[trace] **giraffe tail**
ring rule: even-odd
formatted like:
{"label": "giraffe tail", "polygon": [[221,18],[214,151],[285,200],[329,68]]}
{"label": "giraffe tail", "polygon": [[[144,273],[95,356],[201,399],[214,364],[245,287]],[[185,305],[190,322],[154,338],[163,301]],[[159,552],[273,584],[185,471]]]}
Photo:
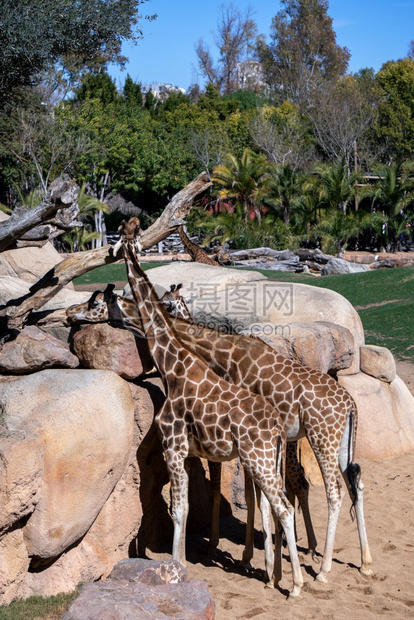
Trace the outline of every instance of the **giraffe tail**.
{"label": "giraffe tail", "polygon": [[353,521],[355,518],[355,507],[358,500],[358,486],[361,476],[361,470],[360,465],[352,461],[355,444],[357,427],[356,407],[353,407],[349,413],[348,448],[348,462],[346,470],[352,502],[350,512]]}

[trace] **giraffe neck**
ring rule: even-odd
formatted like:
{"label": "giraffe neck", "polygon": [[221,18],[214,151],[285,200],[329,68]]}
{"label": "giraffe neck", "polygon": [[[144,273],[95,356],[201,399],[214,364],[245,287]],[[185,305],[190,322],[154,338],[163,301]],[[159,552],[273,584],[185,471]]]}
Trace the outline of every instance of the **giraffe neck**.
{"label": "giraffe neck", "polygon": [[167,359],[178,359],[184,349],[176,337],[169,317],[158,297],[151,283],[140,266],[135,255],[133,245],[128,242],[125,246],[125,257],[129,284],[141,319],[143,328],[153,360],[163,378],[172,370],[167,363]]}
{"label": "giraffe neck", "polygon": [[206,253],[202,248],[192,242],[188,237],[184,231],[182,225],[179,228],[179,234],[182,242],[185,248],[190,256],[194,262],[199,262],[216,266],[216,264]]}

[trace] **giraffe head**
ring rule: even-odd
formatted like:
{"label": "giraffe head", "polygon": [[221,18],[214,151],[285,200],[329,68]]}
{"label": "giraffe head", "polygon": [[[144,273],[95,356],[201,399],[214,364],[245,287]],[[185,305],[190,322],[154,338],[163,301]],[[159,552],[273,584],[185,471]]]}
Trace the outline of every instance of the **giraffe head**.
{"label": "giraffe head", "polygon": [[163,296],[161,297],[161,301],[166,309],[171,315],[181,319],[188,320],[192,318],[192,317],[185,300],[180,293],[180,290],[182,286],[182,283],[176,285],[174,284],[170,285],[170,291],[165,292]]}
{"label": "giraffe head", "polygon": [[[105,322],[109,320],[108,307],[105,298],[105,292],[96,289],[92,294],[88,301],[81,304],[70,306],[66,311],[66,315],[68,323],[73,324],[85,322],[90,322],[94,323]],[[107,285],[114,287],[114,285]]]}
{"label": "giraffe head", "polygon": [[123,244],[129,242],[133,244],[138,252],[141,252],[142,247],[139,241],[139,238],[142,232],[140,225],[140,221],[137,217],[132,217],[129,221],[123,220],[121,224],[118,229],[120,234],[120,238],[117,243],[113,247],[113,252],[114,256],[116,256]]}

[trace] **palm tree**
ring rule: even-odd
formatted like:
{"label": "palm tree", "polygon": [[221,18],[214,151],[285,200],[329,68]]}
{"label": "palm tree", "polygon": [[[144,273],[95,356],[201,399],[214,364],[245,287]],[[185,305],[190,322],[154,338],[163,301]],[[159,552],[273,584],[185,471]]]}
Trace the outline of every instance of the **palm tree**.
{"label": "palm tree", "polygon": [[270,165],[263,155],[257,155],[249,149],[245,148],[240,159],[229,153],[226,159],[226,165],[220,165],[215,167],[212,174],[212,181],[221,188],[219,192],[219,200],[231,200],[242,206],[245,220],[256,218],[260,225],[261,219],[261,206],[269,190],[270,174]]}
{"label": "palm tree", "polygon": [[273,166],[271,177],[269,183],[269,195],[265,199],[266,204],[281,211],[284,223],[288,227],[290,223],[290,219],[292,210],[300,208],[302,200],[302,189],[303,175],[299,172],[295,171],[289,164]]}
{"label": "palm tree", "polygon": [[101,238],[101,234],[98,232],[93,232],[84,227],[74,227],[70,232],[65,234],[62,238],[69,246],[72,253],[78,251],[87,250],[89,244],[93,241]]}
{"label": "palm tree", "polygon": [[342,158],[333,163],[327,164],[322,163],[315,166],[314,170],[319,188],[319,207],[331,209],[340,209],[346,214],[349,205],[355,198],[358,193],[358,188],[357,183],[360,179],[360,175],[354,173],[350,174],[344,159]]}
{"label": "palm tree", "polygon": [[373,214],[361,212],[345,214],[342,210],[330,208],[324,215],[311,229],[311,236],[320,242],[322,250],[327,253],[342,256],[350,239],[357,236],[364,231],[373,226]]}
{"label": "palm tree", "polygon": [[372,211],[376,212],[375,220],[376,224],[375,229],[381,239],[383,246],[391,245],[391,250],[395,251],[399,245],[400,234],[404,232],[409,216],[408,212],[414,204],[414,190],[413,161],[390,165],[380,165],[374,168],[373,172],[378,177],[378,181],[373,186],[367,185],[362,188],[361,197],[372,197]]}
{"label": "palm tree", "polygon": [[96,231],[96,235],[89,240],[93,242],[97,241],[96,247],[100,247],[99,243],[102,241],[102,231],[104,231],[104,225],[100,218],[97,217],[97,214],[101,215],[103,213],[109,213],[109,208],[107,204],[102,202],[98,199],[86,193],[85,184],[83,184],[78,198],[78,203],[81,221],[90,222],[95,226]]}

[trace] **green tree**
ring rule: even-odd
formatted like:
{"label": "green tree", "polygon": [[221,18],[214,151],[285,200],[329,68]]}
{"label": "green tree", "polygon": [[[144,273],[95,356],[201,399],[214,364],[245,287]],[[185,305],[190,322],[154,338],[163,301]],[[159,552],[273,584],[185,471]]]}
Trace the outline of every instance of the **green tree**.
{"label": "green tree", "polygon": [[214,168],[212,176],[213,183],[220,187],[219,196],[220,200],[229,200],[241,205],[243,210],[245,221],[256,217],[259,224],[261,220],[261,207],[265,198],[269,191],[270,173],[269,162],[261,155],[257,155],[247,148],[245,148],[240,159],[231,154],[227,155],[226,165],[220,165]]}
{"label": "green tree", "polygon": [[361,213],[352,213],[346,214],[341,210],[330,208],[323,216],[312,228],[310,232],[310,236],[319,242],[323,251],[329,254],[334,254],[342,256],[351,238],[356,237],[361,233],[372,226],[372,218],[371,214]]}
{"label": "green tree", "polygon": [[319,201],[319,209],[324,208],[331,211],[340,210],[346,215],[349,206],[354,200],[359,190],[357,184],[361,177],[356,174],[349,174],[348,168],[344,159],[342,158],[331,164],[317,164],[314,168],[315,177],[309,180],[305,188],[306,191],[314,192],[315,188],[311,186],[316,185]]}
{"label": "green tree", "polygon": [[332,19],[328,14],[328,0],[281,0],[282,8],[272,20],[269,45],[261,38],[258,47],[258,54],[264,68],[268,85],[284,99],[289,99],[305,110],[308,105],[313,91],[321,89],[324,84],[336,81],[340,76],[345,75],[350,55],[347,49],[339,46],[336,42],[336,37],[332,24]]}
{"label": "green tree", "polygon": [[269,195],[265,199],[265,203],[269,205],[281,213],[284,223],[288,228],[292,211],[296,208],[300,208],[302,199],[302,192],[303,176],[300,172],[296,171],[288,164],[280,166],[275,166],[272,171],[271,178],[269,185]]}
{"label": "green tree", "polygon": [[133,81],[133,80],[128,73],[124,83],[123,90],[123,95],[127,103],[133,106],[142,106],[143,102],[143,97],[142,93],[141,84]]}
{"label": "green tree", "polygon": [[81,86],[76,91],[76,100],[81,101],[87,98],[94,98],[99,100],[103,103],[106,104],[114,102],[118,99],[117,91],[114,80],[104,71],[100,71],[97,73],[89,73],[83,77]]}
{"label": "green tree", "polygon": [[382,159],[383,163],[401,162],[405,160],[414,158],[414,58],[406,58],[402,60],[386,62],[376,76],[382,95],[378,111],[378,119],[374,129],[374,136],[381,146],[383,152]]}
{"label": "green tree", "polygon": [[1,45],[0,52],[0,95],[2,100],[5,96],[10,100],[12,90],[17,87],[31,85],[41,77],[41,73],[57,63],[61,63],[67,70],[72,71],[92,65],[105,66],[109,61],[121,63],[126,60],[121,54],[121,45],[124,40],[135,40],[142,35],[138,25],[142,18],[139,9],[145,0],[79,0],[73,3],[66,0],[55,0],[49,3],[42,0],[2,0],[1,7],[0,32]]}
{"label": "green tree", "polygon": [[405,232],[406,226],[413,214],[414,196],[414,165],[408,162],[403,164],[379,165],[372,170],[378,179],[374,185],[365,185],[362,189],[362,197],[371,197],[371,209],[376,214],[373,221],[374,229],[379,236],[384,247],[390,246],[393,251],[398,248],[400,241],[400,235]]}

